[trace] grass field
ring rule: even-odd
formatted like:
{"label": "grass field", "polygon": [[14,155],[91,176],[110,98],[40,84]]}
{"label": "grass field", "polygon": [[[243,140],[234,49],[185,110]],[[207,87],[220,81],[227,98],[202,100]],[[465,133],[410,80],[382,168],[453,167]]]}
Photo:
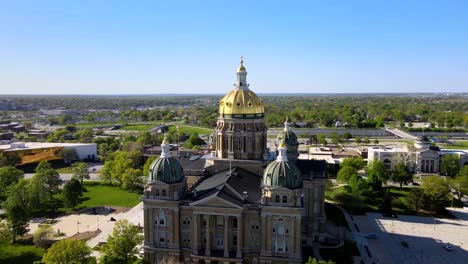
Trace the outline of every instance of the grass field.
{"label": "grass field", "polygon": [[29,245],[24,245],[18,244],[14,245],[6,244],[0,244],[0,263],[5,264],[29,264],[34,262],[34,261],[42,259],[42,255],[46,252],[44,249],[35,246]]}
{"label": "grass field", "polygon": [[460,149],[464,150],[468,149],[468,141],[452,141],[452,144],[444,144],[446,143],[437,144],[443,148],[450,149]]}
{"label": "grass field", "polygon": [[131,131],[147,131],[159,125],[161,123],[153,123],[149,124],[129,124],[120,128],[120,130]]}
{"label": "grass field", "polygon": [[132,207],[136,205],[140,202],[139,198],[143,195],[138,193],[128,191],[121,188],[109,185],[96,182],[84,182],[85,187],[88,191],[84,193],[83,198],[83,202],[78,206],[81,208],[88,208],[98,206],[111,206],[128,207]]}
{"label": "grass field", "polygon": [[[213,132],[213,129],[206,128],[194,126],[184,125],[179,125],[179,129],[180,133],[184,133],[188,135],[190,135],[195,132],[201,135],[204,134],[209,134]],[[169,131],[176,131],[177,129],[175,125],[171,125],[169,128]]]}

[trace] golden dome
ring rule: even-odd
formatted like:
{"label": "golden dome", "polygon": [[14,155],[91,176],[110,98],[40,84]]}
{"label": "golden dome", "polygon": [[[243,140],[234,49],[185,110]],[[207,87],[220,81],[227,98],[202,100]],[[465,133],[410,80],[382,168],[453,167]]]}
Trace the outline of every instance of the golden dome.
{"label": "golden dome", "polygon": [[221,116],[228,115],[259,115],[263,116],[264,112],[264,105],[262,101],[255,93],[248,89],[235,88],[223,97],[220,101],[219,109],[219,113]]}

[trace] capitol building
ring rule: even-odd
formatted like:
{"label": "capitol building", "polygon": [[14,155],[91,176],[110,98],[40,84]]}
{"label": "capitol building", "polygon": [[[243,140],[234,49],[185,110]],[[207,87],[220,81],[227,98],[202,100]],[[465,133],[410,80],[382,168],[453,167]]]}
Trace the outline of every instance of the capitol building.
{"label": "capitol building", "polygon": [[304,263],[302,248],[324,239],[326,218],[324,208],[325,183],[327,178],[325,161],[307,160],[298,159],[298,145],[297,138],[286,120],[284,130],[276,137],[276,149],[267,149],[267,128],[264,121],[265,116],[264,103],[250,88],[247,79],[247,72],[242,59],[237,70],[237,81],[233,88],[219,102],[219,114],[216,128],[210,139],[210,153],[203,157],[203,166],[206,171],[203,175],[189,175],[177,156],[170,152],[168,140],[163,140],[161,156],[151,164],[142,200],[144,204],[144,258],[151,263]]}

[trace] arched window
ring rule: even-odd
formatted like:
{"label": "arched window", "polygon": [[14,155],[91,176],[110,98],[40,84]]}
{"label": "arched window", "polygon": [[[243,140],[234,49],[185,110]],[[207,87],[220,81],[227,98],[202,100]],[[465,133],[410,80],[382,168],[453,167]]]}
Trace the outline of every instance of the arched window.
{"label": "arched window", "polygon": [[276,203],[280,203],[280,196],[278,195],[275,196],[275,201]]}
{"label": "arched window", "polygon": [[162,196],[165,197],[166,195],[166,190],[163,189],[162,192]]}
{"label": "arched window", "polygon": [[164,219],[160,219],[159,223],[161,224],[159,225],[164,225],[165,223]]}
{"label": "arched window", "polygon": [[156,189],[155,191],[155,195],[158,196],[159,196],[159,189]]}
{"label": "arched window", "polygon": [[288,201],[288,199],[286,195],[284,195],[282,199],[283,204],[284,203],[287,203]]}

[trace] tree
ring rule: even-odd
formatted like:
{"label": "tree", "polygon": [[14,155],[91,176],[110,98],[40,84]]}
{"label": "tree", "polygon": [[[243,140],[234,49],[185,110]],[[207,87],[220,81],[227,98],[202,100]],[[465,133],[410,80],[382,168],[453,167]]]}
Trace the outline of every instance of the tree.
{"label": "tree", "polygon": [[379,142],[380,141],[376,138],[376,140],[375,138],[373,142],[375,142],[373,143],[377,145]]}
{"label": "tree", "polygon": [[4,220],[0,220],[0,245],[6,243],[8,243],[12,241],[12,237],[11,226],[8,221]]}
{"label": "tree", "polygon": [[346,141],[350,141],[348,140],[352,138],[352,137],[351,133],[347,132],[346,131],[343,135],[343,137]]}
{"label": "tree", "polygon": [[353,175],[358,175],[357,172],[357,171],[354,167],[350,166],[344,166],[344,167],[340,169],[337,175],[337,179],[339,182],[346,183],[350,180]]}
{"label": "tree", "polygon": [[346,166],[350,166],[356,169],[356,170],[360,170],[364,168],[365,164],[364,159],[363,161],[362,157],[358,157],[356,158],[346,158],[340,163],[340,167],[342,168]]}
{"label": "tree", "polygon": [[151,156],[149,157],[148,157],[144,165],[143,170],[143,176],[147,177],[146,176],[148,175],[150,166],[157,157],[155,156]]}
{"label": "tree", "polygon": [[128,189],[132,189],[137,188],[143,184],[142,177],[142,171],[139,169],[130,168],[126,169],[124,175],[122,176],[123,182],[123,186],[121,187]]}
{"label": "tree", "polygon": [[309,257],[309,258],[306,264],[334,264],[336,263],[330,260],[327,261],[323,260],[318,260],[315,258]]}
{"label": "tree", "polygon": [[0,167],[9,166],[14,166],[18,165],[21,161],[21,160],[19,157],[6,155],[2,153],[0,153]]}
{"label": "tree", "polygon": [[383,182],[381,183],[386,183],[389,178],[389,174],[386,169],[385,166],[384,162],[376,160],[371,162],[370,162],[368,166],[368,175],[374,175]]}
{"label": "tree", "polygon": [[45,226],[41,226],[34,232],[33,237],[33,243],[37,246],[45,248],[47,247],[51,244],[51,240],[53,237],[54,232],[52,228],[50,226],[46,225]]}
{"label": "tree", "polygon": [[47,190],[49,193],[51,195],[57,192],[59,188],[61,181],[60,176],[57,171],[52,168],[50,164],[46,161],[41,161],[37,166],[35,170],[35,174],[33,178],[33,182],[35,178],[39,181],[43,182],[47,187]]}
{"label": "tree", "polygon": [[88,143],[92,142],[93,135],[94,133],[92,128],[87,128],[80,130],[74,134],[75,138],[81,143]]}
{"label": "tree", "polygon": [[77,179],[73,178],[65,184],[62,191],[62,196],[66,205],[74,209],[79,203],[84,189],[82,185]]}
{"label": "tree", "polygon": [[400,183],[400,189],[401,189],[403,184],[407,185],[409,183],[412,181],[412,175],[409,171],[407,167],[402,163],[398,163],[392,171],[391,173],[391,177],[392,181]]}
{"label": "tree", "polygon": [[8,193],[8,197],[3,206],[6,212],[8,222],[11,228],[13,243],[16,241],[16,237],[27,233],[28,229],[27,230],[28,225],[30,206],[30,202],[28,192],[28,182],[22,179],[16,184],[9,189]]}
{"label": "tree", "polygon": [[352,193],[356,193],[359,194],[363,192],[363,191],[367,189],[367,182],[360,176],[356,174],[353,174],[349,180],[348,183],[349,187],[350,186]]}
{"label": "tree", "polygon": [[442,156],[441,163],[440,167],[441,175],[451,176],[452,177],[458,174],[459,170],[460,170],[459,161],[459,157],[455,154],[447,154]]}
{"label": "tree", "polygon": [[327,144],[326,136],[323,134],[317,134],[317,139],[318,141],[321,145],[326,146]]}
{"label": "tree", "polygon": [[137,251],[136,246],[143,241],[143,236],[139,233],[140,231],[138,227],[131,224],[127,219],[117,221],[114,227],[112,234],[108,236],[107,244],[104,245],[102,249],[103,255],[119,261],[123,263],[130,263],[137,259],[136,258]]}
{"label": "tree", "polygon": [[365,138],[363,142],[367,145],[370,144],[370,139],[369,138]]}
{"label": "tree", "polygon": [[431,210],[434,212],[438,212],[442,211],[444,207],[444,203],[448,200],[448,194],[450,193],[450,189],[447,182],[442,178],[438,176],[430,176],[422,179],[422,185],[423,193],[426,198],[427,202],[431,205]]}
{"label": "tree", "polygon": [[455,178],[449,181],[449,186],[455,190],[457,195],[457,199],[461,201],[462,197],[468,195],[468,165],[465,165],[459,172]]}
{"label": "tree", "polygon": [[43,257],[42,261],[46,264],[63,264],[67,263],[74,264],[93,263],[94,258],[90,257],[91,249],[86,245],[84,241],[80,240],[68,239],[64,239],[55,243],[51,246]]}
{"label": "tree", "polygon": [[0,200],[4,200],[2,198],[3,194],[6,194],[9,187],[15,184],[21,179],[24,177],[24,172],[15,168],[16,167],[9,166],[7,167],[0,167]]}
{"label": "tree", "polygon": [[341,137],[338,133],[334,132],[331,132],[333,133],[329,133],[331,134],[329,135],[332,140],[332,143],[335,144],[339,144],[341,141]]}
{"label": "tree", "polygon": [[362,142],[362,141],[361,137],[357,137],[356,136],[355,141],[357,144],[361,144]]}
{"label": "tree", "polygon": [[69,164],[75,161],[79,160],[79,158],[76,149],[70,148],[64,148],[60,151],[60,155],[63,156],[64,163]]}
{"label": "tree", "polygon": [[407,199],[410,205],[417,213],[419,209],[420,209],[424,200],[424,194],[423,189],[419,188],[412,188],[409,193],[407,197]]}
{"label": "tree", "polygon": [[89,171],[87,163],[83,162],[78,162],[73,164],[73,177],[74,177],[80,180],[81,184],[83,184],[83,180],[86,179],[90,179]]}

